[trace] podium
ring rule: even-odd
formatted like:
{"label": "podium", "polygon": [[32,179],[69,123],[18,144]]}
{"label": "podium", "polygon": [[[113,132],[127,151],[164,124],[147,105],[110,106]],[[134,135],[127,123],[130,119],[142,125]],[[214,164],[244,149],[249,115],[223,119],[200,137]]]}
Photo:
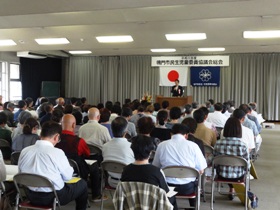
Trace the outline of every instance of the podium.
{"label": "podium", "polygon": [[169,103],[169,109],[176,106],[181,107],[181,106],[185,106],[187,104],[191,104],[192,102],[192,96],[180,97],[170,97],[156,96],[156,102],[162,104],[163,101],[168,101]]}

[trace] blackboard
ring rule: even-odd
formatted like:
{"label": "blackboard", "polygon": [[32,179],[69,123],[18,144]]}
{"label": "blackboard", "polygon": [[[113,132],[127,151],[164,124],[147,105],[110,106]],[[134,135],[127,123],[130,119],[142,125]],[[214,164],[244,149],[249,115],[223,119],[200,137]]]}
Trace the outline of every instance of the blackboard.
{"label": "blackboard", "polygon": [[60,82],[50,81],[42,81],[41,86],[41,96],[44,97],[59,97],[60,95]]}

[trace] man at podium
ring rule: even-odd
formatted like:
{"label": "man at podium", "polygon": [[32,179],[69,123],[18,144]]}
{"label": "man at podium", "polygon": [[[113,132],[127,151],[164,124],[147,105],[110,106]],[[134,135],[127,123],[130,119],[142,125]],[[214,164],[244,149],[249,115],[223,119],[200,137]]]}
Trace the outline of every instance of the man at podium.
{"label": "man at podium", "polygon": [[175,84],[176,85],[172,86],[171,92],[173,97],[181,97],[183,94],[183,87],[179,85],[179,80],[177,79],[175,80]]}

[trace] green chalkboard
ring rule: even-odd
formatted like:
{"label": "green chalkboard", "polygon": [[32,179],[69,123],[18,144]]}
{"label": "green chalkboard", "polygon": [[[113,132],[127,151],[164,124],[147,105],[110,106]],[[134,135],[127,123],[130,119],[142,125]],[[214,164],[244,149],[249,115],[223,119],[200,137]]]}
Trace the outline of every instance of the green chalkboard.
{"label": "green chalkboard", "polygon": [[50,81],[43,81],[41,84],[41,96],[44,97],[59,97],[60,95],[60,82]]}

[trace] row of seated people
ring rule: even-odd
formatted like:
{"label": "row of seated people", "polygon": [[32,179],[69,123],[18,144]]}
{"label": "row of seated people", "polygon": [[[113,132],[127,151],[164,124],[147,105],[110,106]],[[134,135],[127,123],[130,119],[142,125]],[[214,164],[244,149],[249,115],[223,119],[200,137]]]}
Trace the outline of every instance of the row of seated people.
{"label": "row of seated people", "polygon": [[[106,153],[104,147],[110,147],[105,145],[109,145],[114,143],[116,141],[110,141],[111,139],[108,134],[108,129],[105,128],[101,126],[98,123],[100,117],[100,113],[98,109],[96,108],[91,108],[88,112],[88,116],[89,120],[86,124],[80,127],[79,132],[79,136],[83,138],[87,143],[91,144],[98,144],[103,147],[103,156],[104,160],[106,157]],[[141,130],[141,121],[143,121],[142,124],[147,125],[148,129],[145,130],[149,130],[150,127],[154,127],[151,124],[147,123],[151,118],[147,117],[141,117],[137,122],[138,128],[139,126]],[[125,153],[124,155],[120,155],[120,149],[124,148],[126,147],[121,147],[117,152],[116,156],[125,158]],[[123,138],[124,133],[120,136],[116,134],[114,137],[121,138]],[[116,118],[116,120],[122,119],[123,123],[128,121],[127,120],[123,120],[124,118]],[[117,177],[113,176],[117,182],[120,177]],[[147,135],[150,133],[148,132],[144,131],[142,133]],[[157,146],[157,142],[156,144],[154,139],[152,143],[156,146]],[[173,131],[173,136],[177,134],[176,131]],[[70,134],[74,136],[73,129]],[[113,152],[109,152],[109,155],[115,154]],[[194,115],[195,117],[195,113],[199,113],[198,109],[197,112],[195,110]],[[172,108],[170,111],[170,115],[172,115]],[[172,128],[177,124],[173,122],[173,126]],[[127,142],[127,139],[122,139],[126,141],[123,142]],[[73,125],[76,123],[69,123]],[[203,121],[205,117],[206,116],[203,116]],[[201,111],[200,115],[203,115]],[[181,135],[185,135],[187,133],[185,133]],[[97,139],[99,140],[97,141],[93,141]],[[63,124],[63,119],[62,121],[62,126]],[[203,154],[201,150],[199,151]],[[64,116],[67,118],[67,115]],[[175,126],[174,130],[177,127]],[[132,156],[134,155],[131,152]],[[82,142],[81,140],[80,138],[80,142]],[[115,148],[116,144],[113,148]],[[107,143],[104,145],[102,144]],[[110,126],[113,127],[113,125]],[[89,141],[92,140],[92,142]],[[124,152],[127,153],[127,151]],[[126,125],[125,128],[127,127]],[[100,132],[97,131],[102,131]]]}
{"label": "row of seated people", "polygon": [[[112,123],[114,138],[103,146],[103,152],[104,160],[115,160],[121,157],[127,159],[131,155],[131,160],[126,164],[130,164],[125,168],[121,178],[122,181],[141,181],[157,185],[168,191],[164,181],[164,175],[160,172],[160,168],[174,164],[194,167],[202,173],[206,166],[206,161],[201,151],[197,145],[190,141],[186,141],[188,138],[189,128],[183,124],[175,124],[172,128],[172,138],[159,144],[154,157],[153,166],[147,165],[148,158],[151,152],[155,147],[153,140],[149,136],[142,135],[132,138],[132,145],[124,138],[126,130],[127,122],[123,117],[117,117]],[[85,201],[85,195],[83,199],[76,196],[81,192],[80,188],[84,188],[82,182],[78,182],[76,187],[75,195],[69,195],[71,191],[66,183],[62,188],[61,181],[57,180],[58,172],[60,177],[65,180],[69,179],[69,176],[73,171],[69,169],[68,165],[63,157],[64,153],[61,153],[60,150],[53,149],[52,145],[56,146],[60,144],[60,139],[63,139],[63,132],[60,137],[61,127],[56,123],[52,122],[48,122],[43,125],[41,136],[43,141],[39,141],[33,146],[28,147],[22,151],[19,162],[19,172],[37,173],[49,177],[55,183],[57,183],[58,193],[62,205],[68,202],[70,198],[76,198],[77,206],[82,204],[81,200]],[[230,118],[226,124],[224,134],[226,139],[218,143],[215,147],[216,154],[233,154],[243,156],[248,160],[248,148],[240,139],[242,132],[240,122],[235,118]],[[178,184],[174,180],[166,178],[168,185],[175,186],[175,190],[182,194],[188,194],[194,191],[196,185],[194,180],[180,180]],[[65,115],[65,122],[67,121],[70,127],[75,124],[73,115]],[[34,192],[30,192],[29,196],[33,201],[38,195]],[[237,148],[227,149],[224,146],[230,144]],[[46,192],[45,199],[46,203],[50,200]],[[54,167],[59,168],[59,171],[48,170]],[[138,171],[137,176],[134,176],[132,171]],[[194,206],[194,201],[190,199],[190,205]],[[228,176],[225,171],[220,176]],[[176,210],[176,202],[171,200]],[[116,176],[112,174],[112,178],[116,181]],[[146,173],[146,176],[138,176],[143,173]],[[66,195],[70,196],[66,200]],[[36,166],[34,168],[34,161]],[[84,209],[83,207],[78,209]]]}

